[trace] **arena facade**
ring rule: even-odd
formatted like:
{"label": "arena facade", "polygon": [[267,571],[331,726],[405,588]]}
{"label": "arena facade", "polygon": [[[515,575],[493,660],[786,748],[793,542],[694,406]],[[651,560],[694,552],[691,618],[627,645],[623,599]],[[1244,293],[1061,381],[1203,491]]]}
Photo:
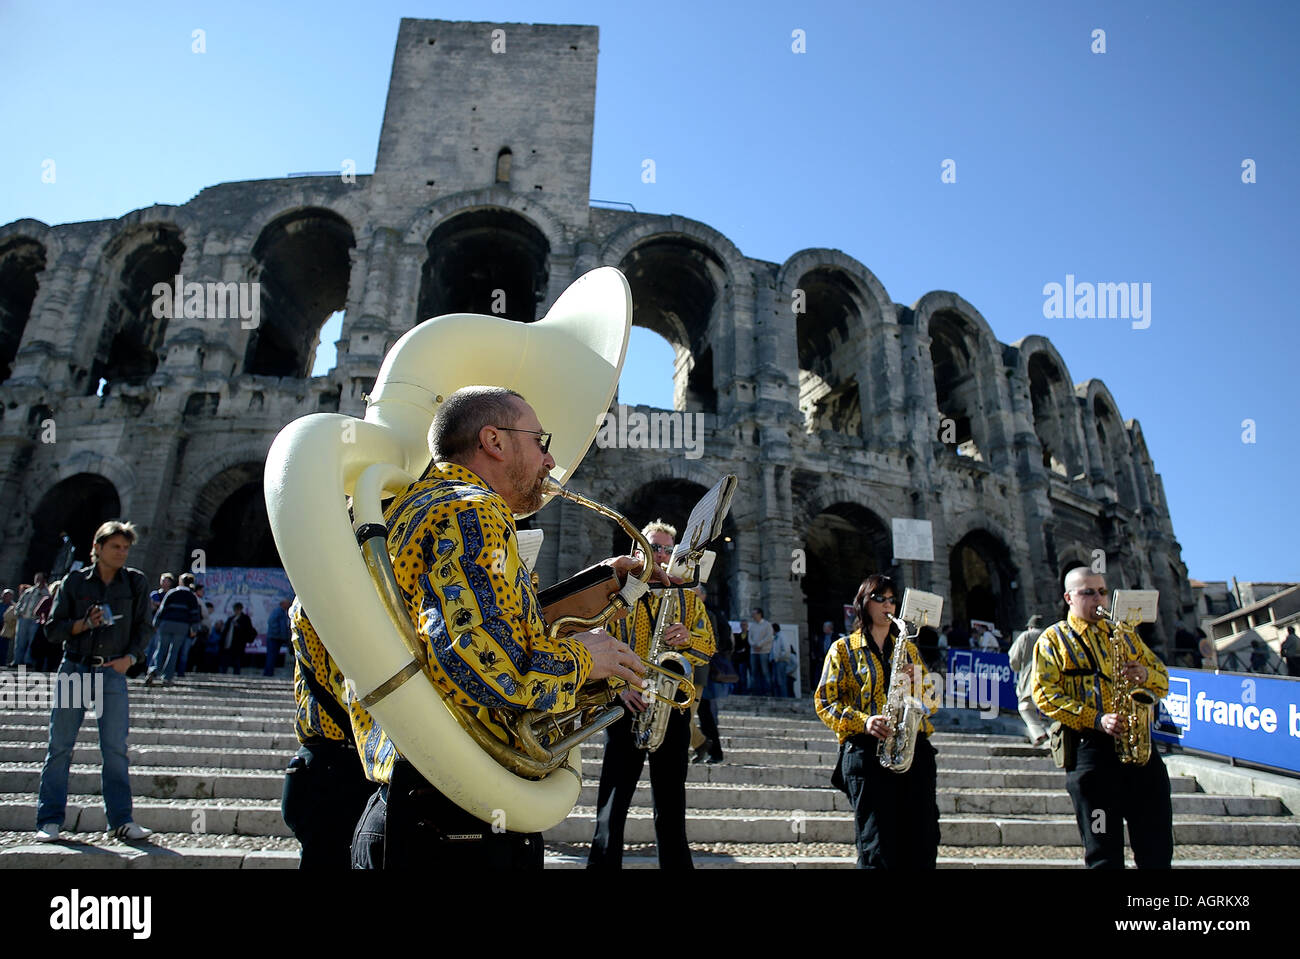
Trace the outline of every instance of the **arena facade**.
{"label": "arena facade", "polygon": [[[1076,381],[1052,343],[1040,335],[1003,345],[975,306],[953,292],[935,291],[904,307],[866,266],[839,250],[805,248],[779,264],[748,258],[727,237],[697,220],[593,205],[589,193],[598,39],[596,27],[404,20],[400,25],[374,175],[340,173],[218,184],[179,206],[153,206],[110,220],[57,225],[22,219],[0,228],[0,475],[7,511],[0,569],[10,584],[51,563],[61,530],[70,532],[82,560],[95,525],[118,514],[136,521],[144,534],[132,562],[151,573],[188,567],[199,549],[207,565],[279,566],[262,502],[262,464],[275,433],[294,417],[325,409],[359,415],[384,353],[401,334],[426,317],[464,310],[531,322],[578,276],[602,264],[621,268],[632,286],[636,322],[673,344],[675,424],[698,428],[694,448],[652,448],[634,414],[668,430],[667,410],[613,408],[632,428],[623,447],[592,448],[572,485],[640,522],[659,515],[682,524],[691,504],[726,471],[741,479],[710,590],[735,619],[761,605],[770,619],[814,630],[839,614],[864,574],[896,566],[905,581],[946,597],[945,620],[990,619],[1008,636],[1033,613],[1058,614],[1064,570],[1104,561],[1110,585],[1160,589],[1159,646],[1195,615],[1192,594],[1162,487],[1137,420],[1125,420],[1101,380]],[[552,505],[531,521],[548,533],[539,568],[545,584],[625,547],[607,521],[567,503]],[[895,561],[891,519],[925,519],[932,524],[934,561]],[[322,323],[346,310],[335,367],[325,376],[310,376]],[[159,288],[182,285],[160,305]]]}

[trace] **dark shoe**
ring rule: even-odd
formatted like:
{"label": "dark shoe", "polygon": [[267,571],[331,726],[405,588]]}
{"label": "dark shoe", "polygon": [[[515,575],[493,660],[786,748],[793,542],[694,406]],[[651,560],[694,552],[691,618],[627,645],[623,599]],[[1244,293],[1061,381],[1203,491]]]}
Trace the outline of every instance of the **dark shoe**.
{"label": "dark shoe", "polygon": [[696,748],[692,764],[698,764],[706,761],[707,754],[711,751],[713,744],[712,740],[706,739],[705,742]]}
{"label": "dark shoe", "polygon": [[711,765],[719,764],[723,762],[723,755],[721,751],[718,751],[716,755],[711,755],[706,759],[706,764]]}
{"label": "dark shoe", "polygon": [[156,680],[156,675],[151,672],[146,677],[144,681],[144,685],[148,687],[153,685]]}

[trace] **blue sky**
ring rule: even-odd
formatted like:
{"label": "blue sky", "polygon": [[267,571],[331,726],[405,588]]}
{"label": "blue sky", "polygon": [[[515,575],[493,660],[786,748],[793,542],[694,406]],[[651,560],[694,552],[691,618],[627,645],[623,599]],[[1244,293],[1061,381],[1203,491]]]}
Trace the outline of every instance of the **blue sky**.
{"label": "blue sky", "polygon": [[[400,17],[592,24],[601,28],[591,196],[705,221],[750,256],[780,262],[807,246],[840,248],[871,268],[895,301],[910,304],[935,288],[957,292],[978,309],[1004,344],[1036,332],[1053,340],[1075,381],[1104,379],[1125,418],[1139,419],[1166,493],[1189,573],[1200,579],[1300,580],[1300,523],[1286,498],[1297,483],[1297,336],[1288,281],[1297,252],[1298,72],[1292,47],[1300,27],[1300,6],[1291,3],[1093,2],[748,3],[739,18],[734,5],[701,3],[374,3],[0,3],[0,53],[10,85],[0,107],[0,224],[27,216],[54,223],[117,217],[153,203],[182,203],[209,184],[337,168],[350,157],[362,174],[372,170]],[[1151,283],[1151,326],[1135,331],[1125,319],[1045,319],[1043,287],[1068,275],[1083,281]],[[672,405],[667,346],[624,378],[623,399]],[[656,183],[641,182],[642,159],[656,160]],[[1242,183],[1242,161],[1255,160],[1257,183]],[[194,29],[205,30],[206,54],[190,51]],[[941,183],[942,163],[955,162],[956,183]],[[795,29],[805,31],[806,53],[791,51]],[[55,160],[56,182],[41,182],[46,159]],[[1105,53],[1092,53],[1097,29],[1105,30]],[[1242,442],[1246,419],[1255,423],[1255,443]]]}

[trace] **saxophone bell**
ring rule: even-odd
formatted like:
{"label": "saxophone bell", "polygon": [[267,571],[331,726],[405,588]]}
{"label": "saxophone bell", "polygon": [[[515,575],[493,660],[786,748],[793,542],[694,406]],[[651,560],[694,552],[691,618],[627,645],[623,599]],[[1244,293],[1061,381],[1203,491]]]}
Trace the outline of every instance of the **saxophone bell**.
{"label": "saxophone bell", "polygon": [[1122,632],[1136,633],[1131,625],[1115,619],[1112,613],[1102,605],[1096,611],[1101,618],[1110,622],[1113,628],[1110,635],[1112,659],[1114,695],[1112,706],[1119,719],[1119,730],[1115,738],[1116,754],[1123,764],[1144,765],[1150,760],[1152,710],[1156,703],[1155,696],[1128,676],[1125,667],[1131,660],[1125,658]]}

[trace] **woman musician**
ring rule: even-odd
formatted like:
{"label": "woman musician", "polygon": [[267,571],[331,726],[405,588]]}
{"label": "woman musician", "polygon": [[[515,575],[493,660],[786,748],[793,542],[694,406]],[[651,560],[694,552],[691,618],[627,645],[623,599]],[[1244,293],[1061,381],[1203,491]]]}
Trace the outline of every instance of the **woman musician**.
{"label": "woman musician", "polygon": [[[891,732],[885,712],[893,654],[899,631],[890,616],[895,614],[899,594],[891,577],[876,573],[862,582],[854,601],[858,627],[848,636],[834,642],[825,660],[815,699],[816,711],[825,724],[837,734],[841,747],[834,783],[846,792],[854,807],[858,868],[934,869],[940,832],[936,792],[936,753],[928,738],[934,727],[927,716],[922,720],[910,769],[899,774],[883,767],[878,760],[878,746]],[[914,643],[903,640],[904,669],[914,681],[920,679],[923,661]]]}

